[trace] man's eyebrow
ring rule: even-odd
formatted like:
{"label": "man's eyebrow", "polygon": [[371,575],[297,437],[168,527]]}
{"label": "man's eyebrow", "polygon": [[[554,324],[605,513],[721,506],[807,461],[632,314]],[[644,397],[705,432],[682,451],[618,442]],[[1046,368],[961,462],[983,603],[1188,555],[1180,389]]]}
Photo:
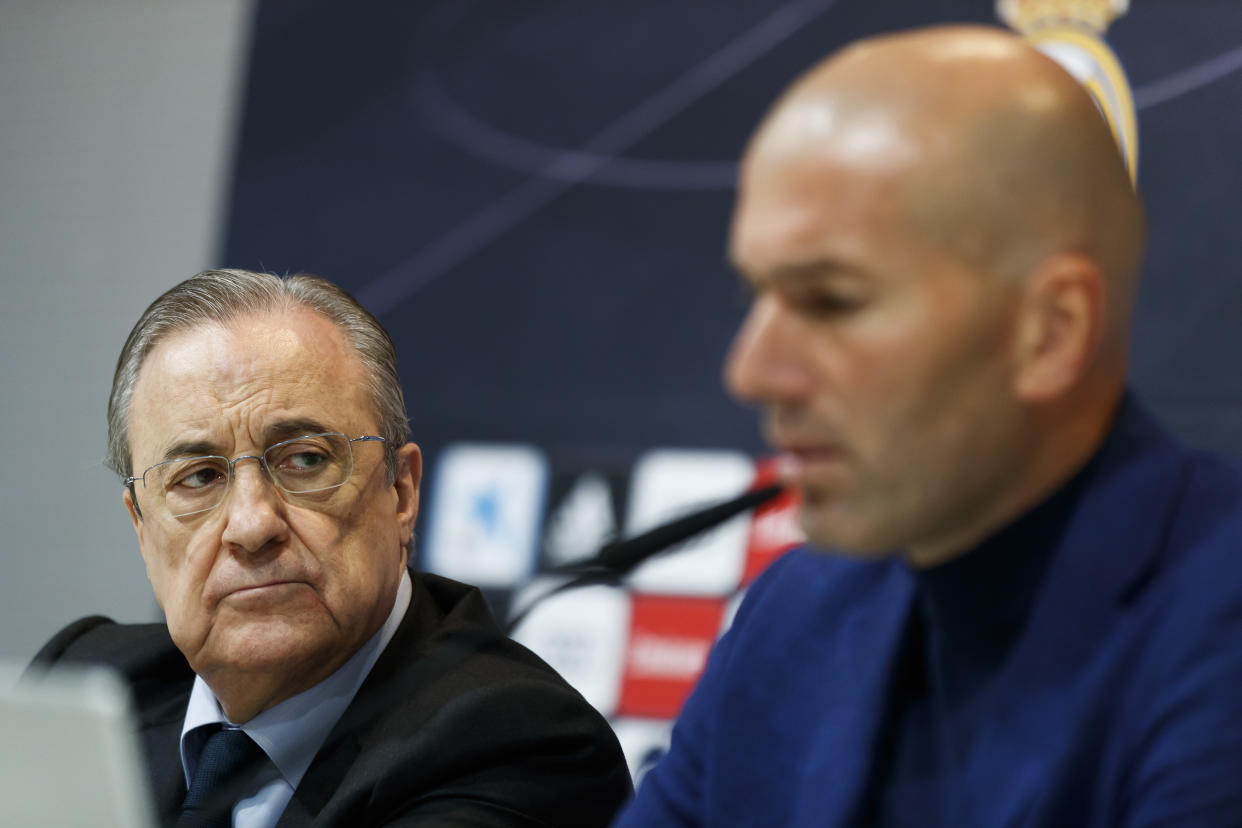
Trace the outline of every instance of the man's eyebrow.
{"label": "man's eyebrow", "polygon": [[811,280],[836,279],[847,279],[860,277],[861,273],[859,269],[842,260],[829,258],[820,258],[777,268],[771,274],[772,280],[781,282]]}
{"label": "man's eyebrow", "polygon": [[192,440],[190,441],[182,441],[174,444],[164,451],[162,460],[167,461],[182,458],[222,454],[219,446],[209,441],[203,440]]}
{"label": "man's eyebrow", "polygon": [[[299,418],[280,421],[266,428],[264,432],[265,444],[269,445],[289,439],[305,435],[329,432],[334,430],[319,421],[309,418]],[[163,452],[162,461],[201,456],[223,456],[224,450],[216,443],[206,440],[185,440],[173,444]]]}
{"label": "man's eyebrow", "polygon": [[281,441],[305,435],[332,432],[336,430],[312,418],[297,418],[299,419],[282,420],[267,427],[263,432],[267,446]]}
{"label": "man's eyebrow", "polygon": [[744,288],[751,292],[774,286],[795,284],[802,282],[858,278],[863,275],[862,271],[842,260],[828,257],[822,257],[814,259],[778,266],[757,274],[737,266],[736,262],[732,263]]}

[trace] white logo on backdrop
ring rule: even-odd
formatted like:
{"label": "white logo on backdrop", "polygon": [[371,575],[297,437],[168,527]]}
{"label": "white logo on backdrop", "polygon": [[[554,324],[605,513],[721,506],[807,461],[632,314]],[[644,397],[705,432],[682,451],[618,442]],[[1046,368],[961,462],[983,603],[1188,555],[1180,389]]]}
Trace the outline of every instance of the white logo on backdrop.
{"label": "white logo on backdrop", "polygon": [[[533,610],[514,631],[513,637],[549,663],[598,710],[606,716],[614,713],[618,705],[625,651],[629,635],[631,600],[626,590],[605,586],[593,586],[552,596]],[[527,605],[530,599],[527,593],[538,594],[546,591],[552,579],[537,579],[514,598],[515,609]]]}
{"label": "white logo on backdrop", "polygon": [[532,447],[515,445],[497,446],[458,444],[445,449],[439,462],[433,492],[429,529],[424,550],[428,570],[482,587],[509,588],[529,578],[534,568],[549,471],[547,460],[541,451]]}
{"label": "white logo on backdrop", "polygon": [[594,555],[603,545],[614,537],[618,529],[614,512],[609,484],[601,474],[590,472],[579,477],[556,510],[549,517],[544,542],[547,563],[552,566],[559,566],[575,562]]}
{"label": "white logo on backdrop", "polygon": [[[626,532],[633,535],[707,504],[736,496],[750,486],[755,476],[755,465],[750,457],[741,452],[667,449],[648,452],[637,461],[632,478]],[[747,546],[750,515],[744,513],[667,554],[650,560],[636,570],[629,583],[641,592],[695,596],[718,596],[730,594],[740,581]]]}

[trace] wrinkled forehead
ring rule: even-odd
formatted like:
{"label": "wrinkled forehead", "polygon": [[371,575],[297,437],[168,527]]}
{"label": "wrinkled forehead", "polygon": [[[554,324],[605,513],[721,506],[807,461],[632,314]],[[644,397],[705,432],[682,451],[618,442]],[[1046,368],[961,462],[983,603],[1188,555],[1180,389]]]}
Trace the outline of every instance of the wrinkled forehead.
{"label": "wrinkled forehead", "polygon": [[141,443],[179,439],[189,432],[224,444],[266,433],[277,420],[306,419],[321,422],[335,430],[363,428],[373,422],[362,363],[332,321],[305,309],[246,315],[225,323],[210,322],[192,326],[165,337],[152,349],[143,363],[130,407],[129,423],[135,457]]}
{"label": "wrinkled forehead", "polygon": [[171,332],[160,340],[147,355],[139,374],[139,385],[146,375],[158,373],[165,380],[210,380],[224,383],[245,381],[260,373],[281,373],[282,369],[308,371],[316,374],[329,367],[343,371],[360,363],[337,326],[327,318],[309,309],[296,307],[243,314],[225,321],[207,321]]}

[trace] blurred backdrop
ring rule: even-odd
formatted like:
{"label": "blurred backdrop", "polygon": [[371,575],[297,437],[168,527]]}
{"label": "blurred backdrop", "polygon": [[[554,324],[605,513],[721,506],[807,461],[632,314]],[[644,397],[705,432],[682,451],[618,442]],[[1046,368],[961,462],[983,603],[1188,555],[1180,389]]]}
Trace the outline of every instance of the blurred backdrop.
{"label": "blurred backdrop", "polygon": [[[750,130],[782,87],[827,52],[864,34],[942,21],[997,21],[992,0],[753,0],[660,2],[441,0],[352,6],[314,1],[0,0],[0,238],[3,255],[3,462],[0,501],[5,539],[0,655],[25,658],[63,621],[93,611],[132,621],[156,617],[116,482],[102,467],[106,393],[115,356],[139,311],[164,288],[206,266],[320,273],[352,290],[390,328],[399,349],[413,436],[423,446],[427,473],[419,552],[424,566],[481,583],[502,616],[543,569],[584,555],[613,533],[637,530],[692,504],[747,487],[756,473],[756,417],[721,392],[720,364],[745,300],[724,259],[735,164]],[[1193,443],[1242,455],[1242,335],[1235,317],[1242,306],[1242,232],[1242,5],[1233,0],[1137,0],[1108,33],[1133,85],[1141,135],[1140,179],[1153,230],[1136,323],[1133,382],[1171,426]],[[604,590],[569,600],[523,632],[561,669],[599,683],[586,694],[611,714],[658,718],[673,710],[744,583],[777,551],[797,539],[787,519],[735,522],[682,555],[642,573],[633,594]],[[622,671],[599,680],[601,659],[680,676],[675,685],[645,685]],[[661,646],[637,647],[642,625],[659,628],[670,617],[687,628]],[[606,618],[568,641],[563,618]]]}
{"label": "blurred backdrop", "polygon": [[145,0],[0,0],[0,399],[0,614],[0,657],[25,660],[61,625],[84,614],[103,613],[127,621],[152,619],[157,614],[116,478],[104,468],[106,402],[115,360],[129,330],[149,301],[180,279],[220,260],[221,222],[226,210],[253,10],[249,0],[211,0],[199,3]]}

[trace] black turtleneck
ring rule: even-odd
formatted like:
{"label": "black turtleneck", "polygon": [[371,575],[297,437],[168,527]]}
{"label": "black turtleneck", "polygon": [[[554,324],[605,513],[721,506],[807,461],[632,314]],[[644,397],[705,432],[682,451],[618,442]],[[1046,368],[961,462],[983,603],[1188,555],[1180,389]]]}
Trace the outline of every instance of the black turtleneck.
{"label": "black turtleneck", "polygon": [[891,712],[878,756],[872,796],[874,825],[954,824],[954,803],[942,801],[941,792],[958,788],[949,781],[964,770],[961,758],[968,751],[969,727],[959,727],[973,719],[972,705],[978,692],[996,676],[1023,630],[1053,554],[1068,526],[1094,463],[1088,465],[1038,506],[964,554],[935,567],[912,571],[915,588],[891,690]]}

